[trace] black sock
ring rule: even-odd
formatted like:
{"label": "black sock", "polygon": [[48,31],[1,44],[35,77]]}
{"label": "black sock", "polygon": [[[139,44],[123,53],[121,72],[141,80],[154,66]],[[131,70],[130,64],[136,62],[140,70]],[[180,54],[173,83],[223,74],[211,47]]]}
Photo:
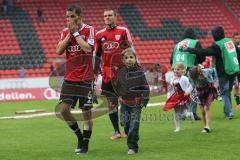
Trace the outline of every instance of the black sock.
{"label": "black sock", "polygon": [[239,105],[240,103],[240,99],[239,95],[235,95],[236,104]]}
{"label": "black sock", "polygon": [[78,139],[78,140],[82,141],[83,140],[83,136],[79,127],[77,123],[77,122],[72,123],[74,124],[69,124],[69,126],[73,131],[77,137]]}
{"label": "black sock", "polygon": [[119,132],[120,133],[118,121],[118,112],[113,112],[115,113],[110,113],[109,116],[110,119],[114,128],[115,132]]}
{"label": "black sock", "polygon": [[83,130],[83,139],[85,140],[89,140],[91,138],[92,130]]}
{"label": "black sock", "polygon": [[124,129],[125,134],[127,134],[128,136],[129,127],[127,126],[125,126]]}
{"label": "black sock", "polygon": [[83,147],[82,148],[83,152],[87,152],[88,150],[88,146],[90,138],[91,138],[92,130],[83,130]]}

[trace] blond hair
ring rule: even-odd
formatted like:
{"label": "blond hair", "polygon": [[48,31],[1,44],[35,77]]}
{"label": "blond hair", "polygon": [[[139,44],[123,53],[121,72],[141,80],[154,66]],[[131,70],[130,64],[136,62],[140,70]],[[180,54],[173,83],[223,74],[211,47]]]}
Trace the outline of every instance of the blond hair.
{"label": "blond hair", "polygon": [[174,67],[174,68],[178,68],[178,69],[182,70],[183,74],[187,73],[186,72],[186,67],[183,63],[177,62]]}

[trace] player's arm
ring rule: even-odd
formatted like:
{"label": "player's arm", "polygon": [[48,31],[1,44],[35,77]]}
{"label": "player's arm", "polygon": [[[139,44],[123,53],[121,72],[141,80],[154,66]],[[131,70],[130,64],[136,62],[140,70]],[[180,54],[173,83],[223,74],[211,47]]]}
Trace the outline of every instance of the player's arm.
{"label": "player's arm", "polygon": [[80,36],[78,32],[76,32],[73,34],[77,42],[83,51],[86,53],[92,52],[93,49],[92,48],[94,42],[92,41],[90,45],[89,42],[84,41],[81,36]]}
{"label": "player's arm", "polygon": [[79,30],[79,26],[74,22],[70,22],[68,25],[69,30],[70,32],[74,37],[81,48],[85,53],[93,52],[91,51],[93,50],[92,47],[94,43],[94,31],[93,27],[91,27],[89,37],[87,42],[85,41],[84,40],[80,35]]}
{"label": "player's arm", "polygon": [[121,45],[123,47],[121,48],[125,48],[124,49],[129,47],[133,49],[134,53],[135,51],[135,50],[131,36],[129,30],[126,28],[124,37]]}
{"label": "player's arm", "polygon": [[94,52],[94,73],[95,75],[99,74],[101,70],[100,66],[102,57],[102,48],[101,44],[100,39],[97,38],[97,36],[95,36]]}
{"label": "player's arm", "polygon": [[70,34],[69,32],[65,38],[62,37],[64,36],[62,32],[61,37],[61,39],[57,45],[56,49],[56,53],[60,55],[63,54],[66,49],[67,45],[69,44],[70,38]]}
{"label": "player's arm", "polygon": [[194,54],[204,56],[212,56],[216,57],[220,55],[219,53],[221,53],[221,51],[219,47],[215,44],[211,45],[211,46],[204,49],[203,48],[199,49],[193,48],[189,48],[181,49],[181,51],[186,51],[192,53],[190,54]]}
{"label": "player's arm", "polygon": [[[199,54],[196,55],[195,65],[203,63],[205,61],[206,57]],[[198,41],[195,47],[195,49],[201,49],[202,47],[200,42]]]}

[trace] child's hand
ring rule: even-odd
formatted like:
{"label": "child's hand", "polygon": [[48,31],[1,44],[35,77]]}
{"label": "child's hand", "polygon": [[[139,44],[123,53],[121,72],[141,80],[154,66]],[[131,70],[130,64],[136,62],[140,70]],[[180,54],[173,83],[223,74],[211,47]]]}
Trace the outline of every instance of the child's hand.
{"label": "child's hand", "polygon": [[240,111],[240,104],[236,106],[236,109]]}
{"label": "child's hand", "polygon": [[122,97],[119,97],[118,99],[121,104],[123,102]]}
{"label": "child's hand", "polygon": [[187,92],[186,93],[185,91],[184,96],[189,96],[191,94]]}

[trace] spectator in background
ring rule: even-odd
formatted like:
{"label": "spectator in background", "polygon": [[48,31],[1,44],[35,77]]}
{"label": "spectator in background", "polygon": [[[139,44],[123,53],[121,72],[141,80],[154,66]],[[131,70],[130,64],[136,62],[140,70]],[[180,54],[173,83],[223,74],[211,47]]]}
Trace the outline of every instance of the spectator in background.
{"label": "spectator in background", "polygon": [[13,4],[12,0],[7,0],[8,2],[8,10],[11,11],[12,11],[13,5]]}
{"label": "spectator in background", "polygon": [[24,65],[22,63],[20,66],[20,71],[19,78],[24,78],[25,76],[25,72]]}
{"label": "spectator in background", "polygon": [[43,10],[40,8],[38,8],[37,11],[37,17],[38,23],[40,23],[44,22],[43,17]]}
{"label": "spectator in background", "polygon": [[54,71],[54,67],[53,63],[51,63],[50,68],[50,72],[53,73]]}
{"label": "spectator in background", "polygon": [[[234,89],[234,94],[237,106],[236,107],[239,111],[240,109],[240,73],[238,72],[235,82]],[[233,36],[233,41],[236,48],[238,59],[239,63],[240,61],[240,34],[238,33],[234,33]]]}
{"label": "spectator in background", "polygon": [[3,12],[6,13],[8,12],[8,0],[3,0]]}

